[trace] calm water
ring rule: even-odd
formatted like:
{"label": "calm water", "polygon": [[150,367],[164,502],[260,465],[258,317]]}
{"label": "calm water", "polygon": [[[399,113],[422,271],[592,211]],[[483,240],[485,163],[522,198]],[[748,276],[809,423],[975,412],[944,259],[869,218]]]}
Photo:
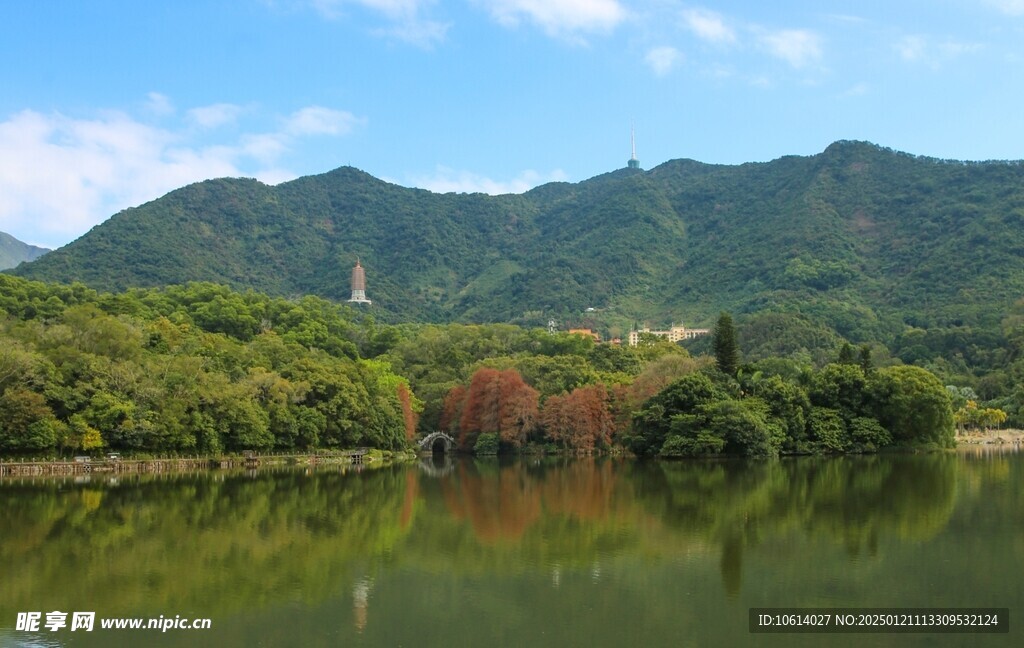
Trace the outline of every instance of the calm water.
{"label": "calm water", "polygon": [[[1024,610],[1024,453],[787,459],[767,462],[642,463],[616,460],[458,461],[344,472],[339,468],[77,480],[5,480],[0,483],[0,646],[452,646],[1023,645]],[[1010,635],[750,635],[747,608],[760,606],[926,606],[1011,608]],[[16,632],[17,612],[94,611],[102,617],[210,617],[212,630],[120,630]]]}

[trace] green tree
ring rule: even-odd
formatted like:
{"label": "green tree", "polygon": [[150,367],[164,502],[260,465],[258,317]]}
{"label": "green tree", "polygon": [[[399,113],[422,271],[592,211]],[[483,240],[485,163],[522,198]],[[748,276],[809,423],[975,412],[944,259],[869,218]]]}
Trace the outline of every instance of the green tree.
{"label": "green tree", "polygon": [[706,426],[713,435],[726,440],[726,452],[755,457],[770,457],[777,456],[785,438],[785,433],[777,421],[771,417],[768,404],[760,398],[754,397],[741,400],[725,400],[713,402],[703,407],[703,413],[707,420]]}
{"label": "green tree", "polygon": [[859,351],[859,364],[866,377],[873,369],[873,365],[871,347],[866,344],[860,346]]}
{"label": "green tree", "polygon": [[920,367],[903,365],[879,369],[871,374],[869,388],[876,419],[892,434],[895,442],[906,443],[932,442],[944,447],[952,447],[954,443],[954,420],[950,396],[947,390],[935,375]]}
{"label": "green tree", "polygon": [[837,453],[846,451],[850,446],[850,441],[842,415],[837,409],[816,406],[811,408],[808,424],[812,448],[817,453]]}
{"label": "green tree", "polygon": [[813,405],[837,410],[846,421],[865,414],[865,393],[867,381],[860,367],[852,364],[829,364],[811,377],[808,393]]}
{"label": "green tree", "polygon": [[807,443],[807,419],[811,408],[809,399],[806,393],[800,386],[784,380],[779,376],[771,376],[760,381],[754,394],[762,399],[767,403],[771,416],[781,425],[785,435],[784,450],[791,452],[806,452],[810,449]]}
{"label": "green tree", "polygon": [[713,333],[713,347],[717,368],[728,376],[735,376],[739,366],[740,359],[735,330],[731,316],[727,312],[722,312],[717,321]]}
{"label": "green tree", "polygon": [[17,387],[13,387],[6,390],[0,398],[0,449],[11,451],[28,451],[47,450],[55,447],[64,430],[47,405],[44,397],[36,392]]}
{"label": "green tree", "polygon": [[644,403],[643,407],[633,415],[633,431],[623,436],[623,443],[634,453],[641,456],[658,454],[670,434],[679,434],[689,428],[681,427],[677,416],[694,416],[701,405],[728,398],[727,394],[702,373],[691,373],[675,381]]}
{"label": "green tree", "polygon": [[837,362],[840,364],[847,364],[849,365],[856,364],[855,354],[852,346],[848,343],[844,343],[840,350]]}

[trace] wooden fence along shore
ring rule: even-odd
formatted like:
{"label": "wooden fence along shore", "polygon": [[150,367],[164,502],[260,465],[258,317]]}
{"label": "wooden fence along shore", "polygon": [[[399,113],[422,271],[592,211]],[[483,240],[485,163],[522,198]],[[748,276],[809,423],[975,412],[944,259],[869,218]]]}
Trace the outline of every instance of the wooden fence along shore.
{"label": "wooden fence along shore", "polygon": [[325,463],[348,463],[363,464],[369,453],[365,448],[326,455],[311,454],[291,455],[261,455],[250,453],[240,457],[186,457],[151,459],[124,459],[114,456],[105,458],[77,457],[71,460],[24,460],[10,461],[0,460],[0,477],[17,476],[74,475],[97,473],[116,473],[120,474],[177,472],[212,469],[257,468],[263,465],[291,464],[314,465]]}

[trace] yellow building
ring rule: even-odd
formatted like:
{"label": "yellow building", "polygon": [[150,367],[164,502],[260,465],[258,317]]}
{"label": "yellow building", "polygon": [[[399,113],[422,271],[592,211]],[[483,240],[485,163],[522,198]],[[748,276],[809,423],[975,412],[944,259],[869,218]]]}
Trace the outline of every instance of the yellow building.
{"label": "yellow building", "polygon": [[669,330],[653,331],[646,327],[638,331],[634,330],[629,332],[629,346],[638,346],[641,334],[649,334],[664,338],[673,343],[698,337],[710,333],[710,329],[696,329],[672,325]]}

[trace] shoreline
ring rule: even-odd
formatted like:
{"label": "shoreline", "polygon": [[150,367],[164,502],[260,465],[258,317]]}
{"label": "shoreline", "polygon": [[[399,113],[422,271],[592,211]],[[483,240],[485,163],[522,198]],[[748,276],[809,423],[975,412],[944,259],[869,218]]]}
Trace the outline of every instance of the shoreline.
{"label": "shoreline", "polygon": [[1014,429],[994,429],[990,430],[977,430],[958,434],[955,438],[958,449],[981,446],[1014,446],[1024,448],[1024,430]]}
{"label": "shoreline", "polygon": [[177,473],[201,470],[255,469],[280,466],[355,465],[383,464],[407,459],[407,452],[357,450],[324,454],[310,453],[286,455],[262,455],[203,457],[199,456],[145,459],[112,459],[99,458],[82,461],[63,459],[11,460],[0,458],[0,477],[55,476],[102,474],[140,474]]}

